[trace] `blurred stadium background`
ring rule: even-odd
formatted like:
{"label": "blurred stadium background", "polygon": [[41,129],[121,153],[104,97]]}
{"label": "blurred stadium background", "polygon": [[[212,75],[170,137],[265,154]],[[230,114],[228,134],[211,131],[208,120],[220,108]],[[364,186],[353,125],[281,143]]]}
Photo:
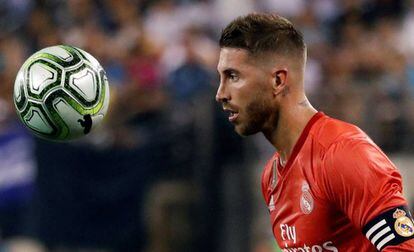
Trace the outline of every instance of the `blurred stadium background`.
{"label": "blurred stadium background", "polygon": [[[311,102],[327,114],[356,124],[368,133],[390,156],[401,170],[405,181],[405,193],[412,203],[414,187],[414,1],[397,0],[170,0],[0,0],[0,252],[120,252],[141,251],[152,252],[185,251],[267,252],[275,251],[267,210],[260,193],[260,173],[265,160],[271,156],[273,149],[261,136],[245,139],[237,136],[213,99],[218,81],[215,68],[218,54],[217,39],[222,28],[235,17],[253,11],[275,12],[290,18],[304,34],[309,50],[306,85]],[[39,140],[28,134],[16,118],[11,97],[15,75],[26,57],[41,48],[57,44],[68,44],[80,47],[94,55],[105,68],[110,82],[112,99],[105,126],[81,141],[59,144]]]}

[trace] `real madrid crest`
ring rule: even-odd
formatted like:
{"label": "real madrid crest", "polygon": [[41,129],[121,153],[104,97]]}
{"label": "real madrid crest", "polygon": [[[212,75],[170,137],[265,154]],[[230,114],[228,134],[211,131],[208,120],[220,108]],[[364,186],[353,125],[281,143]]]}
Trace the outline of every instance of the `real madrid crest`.
{"label": "real madrid crest", "polygon": [[408,217],[406,212],[404,210],[398,209],[393,213],[393,218],[397,220],[395,220],[394,228],[397,233],[401,236],[405,237],[409,237],[413,235],[414,233],[414,225],[412,219]]}
{"label": "real madrid crest", "polygon": [[312,196],[310,192],[310,188],[307,182],[303,182],[301,189],[302,193],[300,199],[300,207],[301,209],[304,214],[310,214],[312,211],[314,207],[314,201]]}

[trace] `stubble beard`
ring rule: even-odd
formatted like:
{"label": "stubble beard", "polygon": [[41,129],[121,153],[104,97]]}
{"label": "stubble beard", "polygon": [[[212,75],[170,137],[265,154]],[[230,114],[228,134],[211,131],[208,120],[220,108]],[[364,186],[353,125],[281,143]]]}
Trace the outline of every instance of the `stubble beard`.
{"label": "stubble beard", "polygon": [[270,105],[266,103],[266,101],[261,95],[257,95],[255,99],[246,106],[245,115],[245,123],[240,123],[238,126],[237,124],[235,129],[238,134],[242,136],[249,136],[263,131],[267,123],[271,118],[273,113],[274,113]]}

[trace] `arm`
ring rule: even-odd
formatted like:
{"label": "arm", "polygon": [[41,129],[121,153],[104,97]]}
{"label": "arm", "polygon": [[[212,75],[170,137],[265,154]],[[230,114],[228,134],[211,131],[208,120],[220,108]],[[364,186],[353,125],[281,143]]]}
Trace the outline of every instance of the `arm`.
{"label": "arm", "polygon": [[364,234],[378,250],[387,251],[414,251],[414,234],[413,219],[406,207],[407,203],[402,194],[402,182],[400,174],[393,164],[379,148],[368,139],[360,138],[358,139],[346,139],[331,145],[325,155],[321,177],[321,186],[327,194],[327,198],[346,214],[353,224],[361,230]]}
{"label": "arm", "polygon": [[382,252],[393,252],[397,251],[402,252],[410,252],[414,251],[414,239],[412,239],[407,241],[406,241],[398,245],[394,246],[388,246],[383,249]]}

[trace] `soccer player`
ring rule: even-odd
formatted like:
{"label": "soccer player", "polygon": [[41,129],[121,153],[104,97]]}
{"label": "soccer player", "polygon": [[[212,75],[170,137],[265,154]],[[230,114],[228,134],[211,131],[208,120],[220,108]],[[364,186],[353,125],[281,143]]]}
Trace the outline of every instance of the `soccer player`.
{"label": "soccer player", "polygon": [[262,179],[262,191],[270,213],[272,229],[277,242],[283,251],[414,251],[414,230],[413,219],[407,207],[407,202],[402,193],[402,180],[399,172],[394,165],[373,141],[358,127],[332,118],[316,110],[309,102],[304,92],[304,72],[306,61],[306,47],[301,34],[286,18],[269,14],[252,14],[233,20],[222,32],[220,40],[220,55],[217,69],[220,75],[220,84],[215,98],[229,114],[228,120],[233,124],[237,133],[245,137],[261,131],[277,151],[264,168]]}

